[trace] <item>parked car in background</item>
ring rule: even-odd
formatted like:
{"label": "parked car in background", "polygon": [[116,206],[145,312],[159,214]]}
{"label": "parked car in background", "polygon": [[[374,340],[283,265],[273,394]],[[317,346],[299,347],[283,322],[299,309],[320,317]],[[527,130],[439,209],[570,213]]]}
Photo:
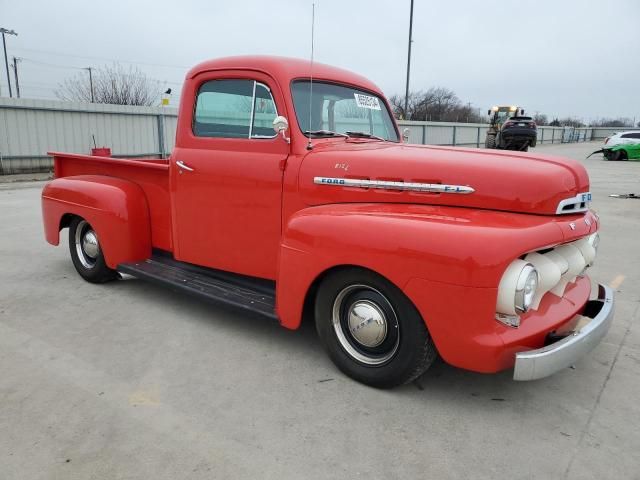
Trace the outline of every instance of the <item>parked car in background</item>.
{"label": "parked car in background", "polygon": [[524,109],[517,106],[494,106],[488,112],[490,119],[490,123],[485,141],[485,148],[490,149],[497,149],[521,151],[528,151],[528,147],[535,147],[537,142],[537,126],[532,117],[524,116]]}
{"label": "parked car in background", "polygon": [[617,145],[624,144],[629,144],[640,143],[640,131],[626,131],[624,132],[617,132],[605,138],[604,143],[604,148],[609,148]]}
{"label": "parked car in background", "polygon": [[602,150],[603,155],[606,160],[617,160],[640,159],[640,131],[627,131],[623,132],[617,132],[608,137],[605,138]]}

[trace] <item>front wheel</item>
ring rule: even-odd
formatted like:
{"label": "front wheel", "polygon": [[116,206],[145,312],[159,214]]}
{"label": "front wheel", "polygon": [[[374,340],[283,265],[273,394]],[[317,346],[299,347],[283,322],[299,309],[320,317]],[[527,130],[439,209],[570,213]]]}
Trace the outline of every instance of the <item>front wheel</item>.
{"label": "front wheel", "polygon": [[331,359],[342,372],[354,379],[371,386],[381,388],[389,388],[413,381],[428,369],[437,356],[436,348],[418,311],[399,289],[377,274],[364,269],[350,268],[330,274],[320,283],[315,306],[315,317],[317,331]]}
{"label": "front wheel", "polygon": [[87,281],[93,283],[103,283],[118,278],[117,272],[106,265],[103,253],[98,239],[98,235],[90,224],[80,217],[76,217],[71,222],[69,228],[69,245],[70,253],[74,266],[79,274]]}

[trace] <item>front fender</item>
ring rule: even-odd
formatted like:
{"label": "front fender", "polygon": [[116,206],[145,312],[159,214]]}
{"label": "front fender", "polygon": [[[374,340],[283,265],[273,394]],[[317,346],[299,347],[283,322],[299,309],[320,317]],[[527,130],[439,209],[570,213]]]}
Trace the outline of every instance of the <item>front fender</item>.
{"label": "front fender", "polygon": [[[277,310],[283,326],[296,329],[300,322],[305,297],[313,282],[324,272],[336,266],[353,265],[367,268],[383,276],[405,292],[416,305],[425,304],[410,297],[415,293],[406,289],[411,279],[418,279],[461,287],[489,289],[493,297],[491,308],[495,308],[495,290],[504,271],[509,263],[524,253],[568,240],[564,224],[576,218],[541,216],[441,206],[394,204],[336,204],[308,208],[298,212],[289,219],[284,230],[281,246],[279,272],[277,284]],[[587,234],[589,228],[585,223],[570,234]],[[453,308],[448,296],[444,308]],[[420,311],[424,319],[428,318],[428,312]]]}
{"label": "front fender", "polygon": [[49,244],[59,245],[59,232],[65,225],[63,219],[70,215],[80,216],[89,222],[97,233],[106,263],[110,268],[116,268],[119,263],[143,260],[151,256],[151,233],[147,200],[141,187],[132,182],[118,178],[98,175],[85,175],[54,179],[45,186],[42,193],[42,207],[45,237]]}

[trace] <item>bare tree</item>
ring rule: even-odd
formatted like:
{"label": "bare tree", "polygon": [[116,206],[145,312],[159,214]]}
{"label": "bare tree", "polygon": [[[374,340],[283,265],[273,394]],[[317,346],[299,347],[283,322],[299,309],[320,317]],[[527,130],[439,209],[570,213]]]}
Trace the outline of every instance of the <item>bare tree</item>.
{"label": "bare tree", "polygon": [[389,99],[395,116],[402,120],[417,120],[420,115],[418,111],[422,96],[423,96],[423,92],[410,92],[407,99],[407,111],[404,110],[404,96],[398,95],[394,95]]}
{"label": "bare tree", "polygon": [[615,118],[617,119],[609,118],[601,118],[591,122],[590,126],[599,127],[633,127],[633,120],[629,118]]}
{"label": "bare tree", "polygon": [[[126,69],[119,64],[115,64],[95,70],[93,77],[93,95],[95,103],[148,106],[155,104],[159,96],[158,88],[145,74],[138,69],[133,67]],[[60,100],[70,101],[91,102],[92,95],[89,74],[83,73],[68,79],[61,83],[55,93]]]}
{"label": "bare tree", "polygon": [[470,104],[464,105],[453,91],[443,87],[432,87],[425,91],[411,92],[409,95],[407,105],[407,112],[404,111],[404,96],[396,95],[392,96],[390,100],[394,113],[398,118],[410,120],[433,121],[468,122],[478,123],[484,121]]}
{"label": "bare tree", "polygon": [[574,117],[567,117],[559,119],[557,117],[547,124],[550,126],[559,127],[584,127],[586,126],[582,120]]}
{"label": "bare tree", "polygon": [[577,127],[585,127],[585,124],[580,119],[573,117],[564,117],[566,118],[559,119],[560,126]]}
{"label": "bare tree", "polygon": [[538,125],[548,125],[549,123],[547,115],[538,113],[536,113],[533,118],[534,122]]}

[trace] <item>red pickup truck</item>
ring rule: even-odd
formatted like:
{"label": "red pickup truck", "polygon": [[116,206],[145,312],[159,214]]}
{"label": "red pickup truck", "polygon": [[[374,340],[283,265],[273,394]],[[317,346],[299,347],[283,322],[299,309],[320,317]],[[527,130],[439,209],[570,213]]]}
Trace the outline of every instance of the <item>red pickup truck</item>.
{"label": "red pickup truck", "polygon": [[604,337],[614,316],[612,289],[591,282],[584,272],[594,261],[598,244],[599,219],[590,209],[589,176],[577,161],[545,155],[404,144],[389,105],[379,88],[363,77],[329,66],[278,57],[235,57],[204,62],[187,73],[180,105],[175,149],[168,160],[131,160],[53,152],[55,177],[41,193],[46,241],[57,246],[61,229],[69,227],[69,249],[74,266],[84,279],[98,283],[116,279],[123,273],[164,284],[176,290],[276,319],[286,328],[297,329],[304,317],[314,317],[319,337],[337,367],[356,380],[382,389],[414,380],[439,356],[456,367],[487,373],[513,368],[515,380],[539,379],[571,365]]}

